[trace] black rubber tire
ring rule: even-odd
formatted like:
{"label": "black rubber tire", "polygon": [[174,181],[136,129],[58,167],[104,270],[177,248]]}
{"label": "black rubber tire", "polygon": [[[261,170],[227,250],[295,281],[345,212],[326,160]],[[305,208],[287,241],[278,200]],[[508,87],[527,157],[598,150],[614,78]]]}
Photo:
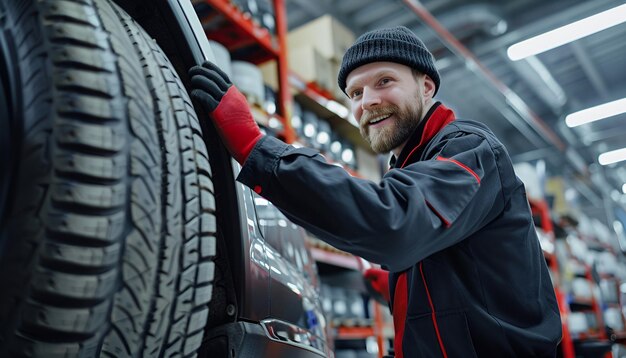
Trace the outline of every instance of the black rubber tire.
{"label": "black rubber tire", "polygon": [[5,35],[0,37],[13,52],[4,57],[18,59],[11,65],[17,74],[17,92],[12,94],[13,105],[22,106],[16,153],[19,162],[12,185],[13,194],[8,205],[8,218],[0,229],[0,356],[71,357],[133,357],[194,356],[201,342],[211,296],[215,254],[215,208],[209,160],[195,113],[183,86],[158,46],[121,10],[107,0],[0,0],[0,26]]}

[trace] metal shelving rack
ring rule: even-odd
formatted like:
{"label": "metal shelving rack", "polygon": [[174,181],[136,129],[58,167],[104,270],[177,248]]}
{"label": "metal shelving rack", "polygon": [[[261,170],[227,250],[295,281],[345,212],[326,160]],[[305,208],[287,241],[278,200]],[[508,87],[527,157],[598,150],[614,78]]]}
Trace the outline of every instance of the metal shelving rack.
{"label": "metal shelving rack", "polygon": [[[334,327],[336,330],[336,339],[346,340],[361,339],[365,339],[369,337],[375,337],[378,345],[378,357],[383,358],[386,346],[385,343],[388,337],[386,333],[388,324],[385,323],[381,309],[381,304],[374,301],[372,316],[373,316],[373,325],[365,327]],[[318,262],[344,269],[358,271],[362,274],[371,264],[362,258],[346,253],[339,253],[316,247],[312,247],[312,256]]]}
{"label": "metal shelving rack", "polygon": [[[554,229],[548,205],[545,200],[539,200],[529,199],[530,208],[533,215],[539,217],[540,221],[539,227],[551,238],[554,250],[550,252],[544,250],[544,255],[552,275],[555,293],[561,316],[563,336],[560,345],[561,356],[565,358],[573,358],[577,356],[585,356],[582,351],[588,346],[592,348],[597,344],[609,344],[609,338],[605,329],[602,304],[595,293],[588,297],[579,297],[572,295],[567,295],[562,289],[561,267],[556,250]],[[571,312],[587,312],[593,315],[597,323],[596,327],[587,331],[574,333],[570,332],[568,323]],[[590,265],[575,258],[568,254],[567,259],[576,263],[583,270],[575,273],[579,277],[585,279],[592,287],[596,285]],[[602,356],[608,358],[612,357],[611,351]],[[623,332],[616,332],[616,338],[620,338]]]}
{"label": "metal shelving rack", "polygon": [[[569,304],[565,295],[560,286],[560,268],[555,249],[551,251],[544,250],[543,252],[549,269],[553,278],[553,283],[555,294],[561,317],[562,327],[562,339],[560,344],[561,356],[564,358],[574,358],[575,356],[573,340],[568,327],[568,318],[570,311]],[[539,226],[551,239],[554,248],[556,248],[555,241],[554,229],[550,215],[548,204],[543,200],[535,200],[529,198],[529,203],[533,216],[539,216],[540,222]]]}
{"label": "metal shelving rack", "polygon": [[[287,33],[287,26],[286,11],[283,0],[272,0],[275,12],[276,30],[275,38],[265,29],[257,25],[252,19],[245,15],[233,4],[226,0],[193,0],[194,5],[205,4],[218,12],[200,18],[208,38],[217,41],[226,47],[234,58],[258,64],[271,60],[276,60],[277,66],[278,85],[277,118],[284,124],[284,130],[281,136],[288,143],[292,143],[295,139],[296,135],[289,122],[290,114],[289,109],[293,100],[289,86],[286,39]],[[221,26],[211,26],[218,22]],[[219,15],[223,19],[216,19]]]}

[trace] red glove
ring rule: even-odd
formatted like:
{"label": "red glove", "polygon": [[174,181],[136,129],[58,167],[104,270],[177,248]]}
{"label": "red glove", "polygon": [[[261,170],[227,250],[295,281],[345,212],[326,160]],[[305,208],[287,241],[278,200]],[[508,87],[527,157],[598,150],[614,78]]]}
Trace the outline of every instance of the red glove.
{"label": "red glove", "polygon": [[376,268],[370,268],[365,271],[364,274],[365,279],[378,294],[382,295],[385,301],[390,302],[389,280],[389,273],[388,271]]}
{"label": "red glove", "polygon": [[212,116],[216,127],[229,152],[242,166],[255,145],[262,136],[261,131],[252,116],[246,99],[232,83],[226,74],[214,64],[208,61],[199,66],[195,66],[190,69],[189,74],[191,78],[191,97],[197,100]]}

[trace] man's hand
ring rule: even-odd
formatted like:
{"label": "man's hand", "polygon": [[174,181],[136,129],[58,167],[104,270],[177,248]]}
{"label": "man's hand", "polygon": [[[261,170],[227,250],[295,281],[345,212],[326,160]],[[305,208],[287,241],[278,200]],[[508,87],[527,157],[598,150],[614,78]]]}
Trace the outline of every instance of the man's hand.
{"label": "man's hand", "polygon": [[245,98],[231,82],[227,75],[212,63],[207,61],[200,66],[193,66],[189,72],[192,88],[191,97],[200,102],[213,118],[216,127],[229,152],[242,166],[262,134],[253,118]]}
{"label": "man's hand", "polygon": [[388,271],[376,268],[371,268],[366,270],[363,274],[366,282],[366,285],[373,290],[376,294],[373,295],[376,300],[380,301],[384,300],[386,304],[390,301],[389,280],[389,273]]}

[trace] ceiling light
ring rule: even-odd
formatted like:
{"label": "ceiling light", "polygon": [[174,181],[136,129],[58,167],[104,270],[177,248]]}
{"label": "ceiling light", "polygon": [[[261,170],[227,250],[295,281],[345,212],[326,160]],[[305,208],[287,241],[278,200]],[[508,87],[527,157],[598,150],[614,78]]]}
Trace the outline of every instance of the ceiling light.
{"label": "ceiling light", "polygon": [[273,129],[281,128],[283,126],[281,122],[277,118],[273,117],[271,117],[268,122],[269,127]]}
{"label": "ceiling light", "polygon": [[318,143],[323,145],[329,143],[330,141],[330,137],[328,133],[324,131],[317,133],[317,138],[316,138]]}
{"label": "ceiling light", "polygon": [[360,127],[356,119],[352,113],[350,113],[347,118],[348,122],[354,126],[354,127],[358,128]]}
{"label": "ceiling light", "polygon": [[304,135],[308,138],[312,138],[316,135],[317,131],[314,125],[310,123],[308,123],[304,125]]}
{"label": "ceiling light", "polygon": [[617,150],[606,152],[599,155],[598,160],[601,165],[607,165],[626,160],[626,148],[622,148]]}
{"label": "ceiling light", "polygon": [[617,115],[622,113],[626,113],[626,98],[621,99],[595,106],[570,114],[566,116],[565,121],[568,127],[574,127],[591,122]]}
{"label": "ceiling light", "polygon": [[354,157],[354,153],[351,149],[347,148],[349,149],[344,149],[342,153],[341,158],[345,163],[350,163],[353,161]]}
{"label": "ceiling light", "polygon": [[276,105],[275,103],[271,101],[267,101],[266,103],[265,101],[265,109],[268,114],[275,114],[276,112]]}
{"label": "ceiling light", "polygon": [[294,129],[300,128],[302,125],[302,120],[299,116],[295,115],[294,115],[291,120],[291,124]]}
{"label": "ceiling light", "polygon": [[517,43],[509,47],[507,51],[507,55],[511,60],[515,61],[541,53],[606,29],[626,21],[626,4],[624,4],[569,24]]}
{"label": "ceiling light", "polygon": [[623,183],[622,190],[625,195],[626,193],[626,182],[624,185]]}
{"label": "ceiling light", "polygon": [[576,190],[569,188],[568,188],[565,192],[565,199],[570,202],[575,201],[578,195],[576,191]]}
{"label": "ceiling light", "polygon": [[347,118],[350,113],[350,112],[346,107],[339,103],[333,100],[329,100],[326,104],[326,108],[336,114],[340,117],[345,119],[346,118]]}

